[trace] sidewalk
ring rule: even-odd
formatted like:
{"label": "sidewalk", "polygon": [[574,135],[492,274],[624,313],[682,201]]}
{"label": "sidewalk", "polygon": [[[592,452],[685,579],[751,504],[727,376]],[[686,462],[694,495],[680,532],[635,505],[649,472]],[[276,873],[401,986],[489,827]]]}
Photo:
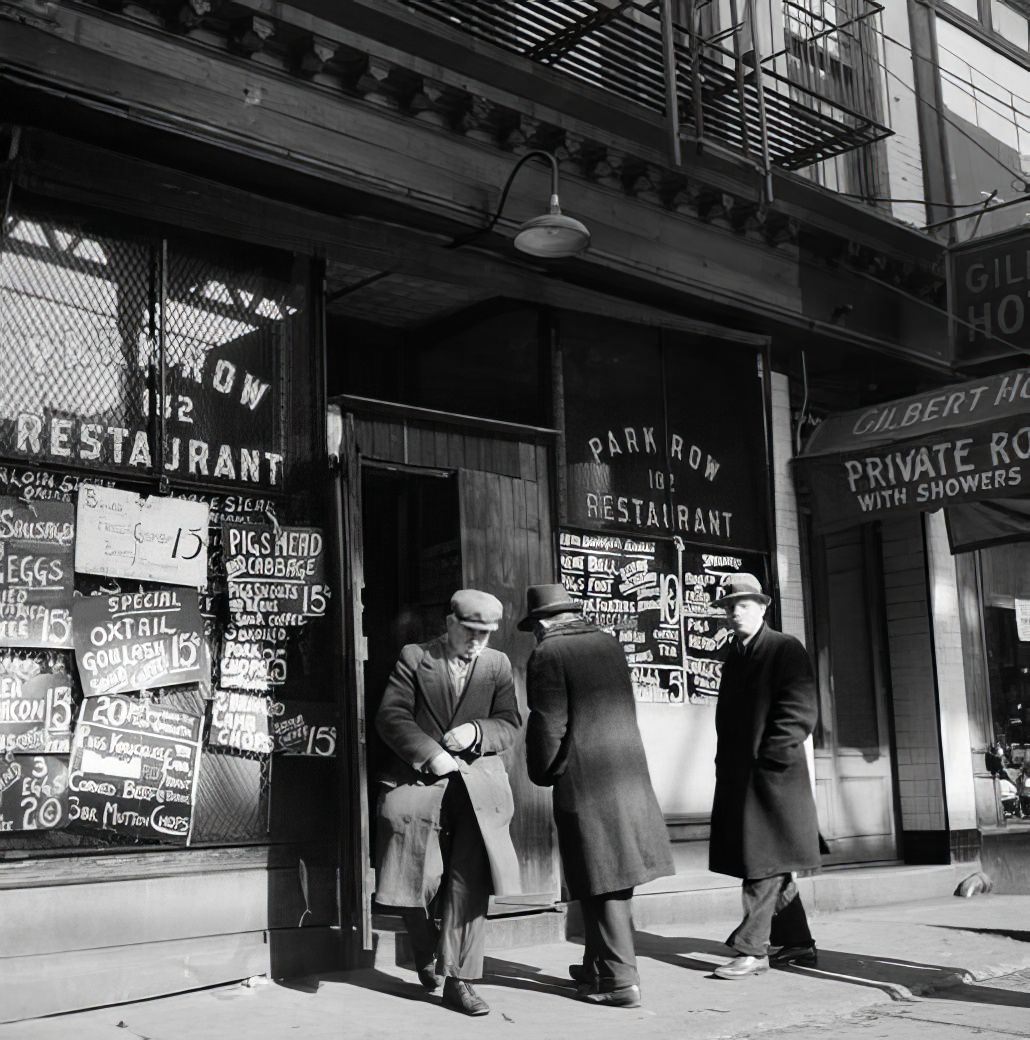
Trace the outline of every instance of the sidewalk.
{"label": "sidewalk", "polygon": [[[816,915],[811,922],[821,951],[818,969],[783,969],[734,983],[710,978],[711,967],[729,957],[721,941],[736,922],[728,919],[696,929],[651,925],[637,934],[644,1007],[631,1010],[596,1008],[574,1000],[566,965],[580,959],[581,948],[571,942],[515,949],[487,960],[488,979],[476,988],[493,1008],[487,1018],[469,1019],[439,1007],[438,998],[422,993],[411,972],[392,965],[305,982],[240,984],[110,1008],[0,1026],[0,1040],[202,1040],[302,1038],[306,1040],[398,1040],[463,1040],[468,1037],[507,1036],[519,1040],[613,1040],[624,1037],[703,1040],[813,1025],[898,1000],[945,990],[959,999],[990,1005],[995,990],[965,984],[1030,968],[1030,896],[983,896],[970,899],[949,898]],[[1019,1008],[1030,1008],[1030,995],[1017,994]]]}

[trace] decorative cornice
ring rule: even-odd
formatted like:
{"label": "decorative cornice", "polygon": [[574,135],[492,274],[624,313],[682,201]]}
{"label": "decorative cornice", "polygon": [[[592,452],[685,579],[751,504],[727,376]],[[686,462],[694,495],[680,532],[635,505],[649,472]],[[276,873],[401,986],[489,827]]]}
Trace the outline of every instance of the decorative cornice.
{"label": "decorative cornice", "polygon": [[[704,182],[693,171],[661,165],[603,140],[603,128],[589,136],[468,89],[457,75],[452,83],[428,76],[361,47],[361,41],[340,27],[340,40],[316,33],[276,16],[279,4],[261,5],[261,15],[252,6],[223,0],[67,0],[63,6],[94,12],[98,18],[131,23],[181,38],[196,36],[199,46],[221,48],[228,57],[260,59],[262,71],[303,79],[310,89],[335,89],[349,101],[373,105],[447,135],[458,135],[519,156],[532,148],[543,148],[557,156],[563,177],[577,178],[633,199],[637,204],[656,207],[713,225],[767,248],[797,250],[805,223],[778,210]],[[829,267],[844,266],[928,298],[939,297],[944,283],[943,272],[922,270],[823,230],[805,240],[813,258]],[[0,18],[17,19],[54,32],[51,0],[0,0]]]}

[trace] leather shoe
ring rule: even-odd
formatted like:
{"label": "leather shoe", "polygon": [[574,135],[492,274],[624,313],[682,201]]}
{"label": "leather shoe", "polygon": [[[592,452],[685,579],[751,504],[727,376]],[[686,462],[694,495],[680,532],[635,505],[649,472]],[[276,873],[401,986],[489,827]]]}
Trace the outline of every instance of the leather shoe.
{"label": "leather shoe", "polygon": [[435,973],[433,963],[417,969],[417,974],[419,981],[424,989],[429,992],[433,992],[439,988],[442,982],[441,977]]}
{"label": "leather shoe", "polygon": [[472,1016],[482,1016],[488,1014],[490,1009],[484,1000],[477,995],[470,984],[462,980],[450,976],[445,979],[442,997],[442,1005],[451,1009]]}
{"label": "leather shoe", "polygon": [[741,955],[715,969],[713,973],[718,978],[729,980],[735,980],[769,971],[769,958],[764,956]]}
{"label": "leather shoe", "polygon": [[784,946],[769,955],[770,965],[785,965],[796,964],[806,966],[815,966],[818,962],[818,956],[815,944]]}
{"label": "leather shoe", "polygon": [[598,978],[596,972],[582,964],[571,964],[567,970],[571,979],[578,984],[595,984]]}
{"label": "leather shoe", "polygon": [[581,992],[577,993],[577,999],[590,1003],[604,1006],[630,1008],[639,1007],[641,1002],[640,989],[638,985],[633,984],[619,987],[608,990],[589,992]]}

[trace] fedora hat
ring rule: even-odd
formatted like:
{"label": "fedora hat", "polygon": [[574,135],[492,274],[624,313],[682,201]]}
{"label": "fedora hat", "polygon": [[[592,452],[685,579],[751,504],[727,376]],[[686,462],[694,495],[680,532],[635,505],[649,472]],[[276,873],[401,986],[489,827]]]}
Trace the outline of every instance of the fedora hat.
{"label": "fedora hat", "polygon": [[517,625],[519,631],[531,631],[537,620],[560,613],[572,611],[578,612],[582,611],[582,602],[571,598],[564,586],[560,584],[529,585],[526,592],[527,602],[527,615]]}
{"label": "fedora hat", "polygon": [[731,576],[719,590],[719,596],[713,601],[713,605],[719,607],[728,606],[740,599],[747,598],[752,598],[766,605],[771,604],[771,598],[763,592],[761,583],[755,575],[743,572]]}

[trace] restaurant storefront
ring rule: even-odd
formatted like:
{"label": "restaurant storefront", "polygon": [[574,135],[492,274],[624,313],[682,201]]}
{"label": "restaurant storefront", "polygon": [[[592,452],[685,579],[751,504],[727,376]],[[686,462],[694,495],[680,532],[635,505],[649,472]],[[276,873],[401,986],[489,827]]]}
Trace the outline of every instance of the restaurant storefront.
{"label": "restaurant storefront", "polygon": [[[972,860],[980,855],[984,831],[1019,819],[1019,803],[1010,796],[1024,752],[1025,643],[1030,633],[1018,618],[1027,594],[1028,488],[1030,484],[1030,370],[1023,367],[828,418],[814,432],[797,461],[798,476],[808,490],[813,528],[825,538],[856,537],[893,538],[897,554],[883,556],[882,584],[893,687],[891,705],[903,847],[933,862]],[[1002,744],[1002,763],[992,769],[992,748]]]}

